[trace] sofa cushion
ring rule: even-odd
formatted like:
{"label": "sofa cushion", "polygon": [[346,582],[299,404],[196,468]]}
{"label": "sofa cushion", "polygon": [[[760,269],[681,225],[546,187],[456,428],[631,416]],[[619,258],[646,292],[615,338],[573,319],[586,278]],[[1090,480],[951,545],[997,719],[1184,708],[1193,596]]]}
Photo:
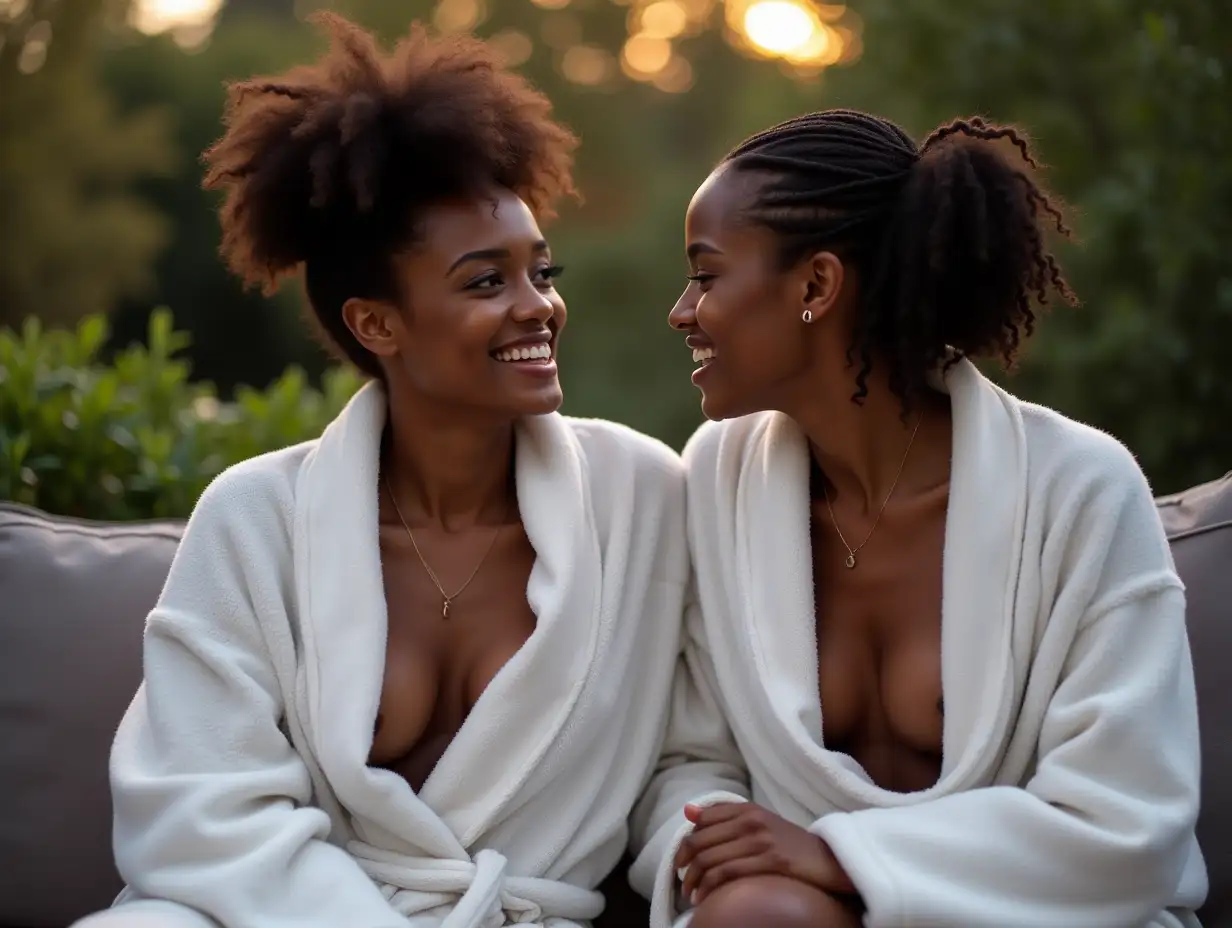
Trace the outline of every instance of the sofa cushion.
{"label": "sofa cushion", "polygon": [[1203,776],[1201,812],[1197,835],[1207,864],[1211,891],[1207,902],[1200,914],[1204,928],[1232,928],[1232,780],[1228,777],[1232,769],[1232,687],[1227,669],[1232,657],[1232,472],[1220,479],[1158,500],[1158,506],[1180,575],[1187,588],[1187,624],[1193,655],[1200,721]]}
{"label": "sofa cushion", "polygon": [[108,758],[114,731],[141,680],[141,641],[145,619],[160,592],[182,529],[176,522],[99,524],[52,516],[14,504],[0,503],[0,740],[4,747],[0,776],[0,924],[28,928],[58,928],[109,904],[122,886],[112,860]]}

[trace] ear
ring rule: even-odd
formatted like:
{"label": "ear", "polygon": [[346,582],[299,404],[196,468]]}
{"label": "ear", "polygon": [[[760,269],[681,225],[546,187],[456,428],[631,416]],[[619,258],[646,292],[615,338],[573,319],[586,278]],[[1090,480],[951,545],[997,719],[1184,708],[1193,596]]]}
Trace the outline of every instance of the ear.
{"label": "ear", "polygon": [[344,321],[355,338],[366,350],[380,357],[391,357],[398,352],[397,334],[402,322],[396,307],[388,302],[351,298],[343,305],[342,312]]}
{"label": "ear", "polygon": [[809,311],[813,320],[819,319],[836,305],[844,283],[844,266],[840,258],[832,252],[821,250],[802,261],[802,304],[801,311]]}

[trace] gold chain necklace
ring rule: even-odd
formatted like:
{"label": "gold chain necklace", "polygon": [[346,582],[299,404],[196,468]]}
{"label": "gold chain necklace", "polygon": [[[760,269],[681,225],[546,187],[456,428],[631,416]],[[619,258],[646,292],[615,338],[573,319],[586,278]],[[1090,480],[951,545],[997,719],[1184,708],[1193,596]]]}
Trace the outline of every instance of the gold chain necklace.
{"label": "gold chain necklace", "polygon": [[854,569],[857,564],[856,553],[864,547],[871,538],[900,479],[922,420],[921,414],[912,433],[898,471],[866,537],[860,544],[853,548],[847,542],[836,520],[829,496],[827,483],[823,477],[823,492],[828,511],[833,525],[840,539],[848,554],[844,562],[847,569]]}
{"label": "gold chain necklace", "polygon": [[413,533],[401,512],[388,478],[382,475],[386,490],[397,515],[410,539],[415,552],[423,567],[443,598],[442,619],[448,620],[451,603],[467,588],[477,575],[493,548],[503,526],[498,526],[494,532],[486,550],[470,575],[458,590],[451,595],[446,593],[436,574],[423,556],[418,546]]}

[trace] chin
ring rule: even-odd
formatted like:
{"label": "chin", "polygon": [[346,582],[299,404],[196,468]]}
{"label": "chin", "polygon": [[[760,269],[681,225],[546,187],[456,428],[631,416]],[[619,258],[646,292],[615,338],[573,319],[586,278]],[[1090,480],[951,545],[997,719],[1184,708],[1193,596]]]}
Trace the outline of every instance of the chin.
{"label": "chin", "polygon": [[512,405],[517,409],[518,415],[525,416],[545,415],[556,412],[560,409],[563,403],[563,392],[558,382],[517,399]]}
{"label": "chin", "polygon": [[706,418],[712,421],[719,421],[737,416],[741,413],[734,411],[733,404],[714,394],[703,393],[701,401],[701,411]]}

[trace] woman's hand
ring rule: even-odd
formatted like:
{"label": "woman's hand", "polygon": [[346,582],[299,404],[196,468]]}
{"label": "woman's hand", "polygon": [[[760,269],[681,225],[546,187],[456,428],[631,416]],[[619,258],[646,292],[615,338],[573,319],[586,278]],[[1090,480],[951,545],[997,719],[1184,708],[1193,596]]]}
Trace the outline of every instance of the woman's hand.
{"label": "woman's hand", "polygon": [[846,895],[856,894],[856,889],[827,845],[818,837],[753,803],[723,803],[704,808],[685,806],[685,817],[694,824],[694,831],[684,839],[674,862],[677,871],[687,868],[683,882],[684,896],[695,905],[720,886],[732,880],[753,875],[774,874],[791,877],[833,894]]}

